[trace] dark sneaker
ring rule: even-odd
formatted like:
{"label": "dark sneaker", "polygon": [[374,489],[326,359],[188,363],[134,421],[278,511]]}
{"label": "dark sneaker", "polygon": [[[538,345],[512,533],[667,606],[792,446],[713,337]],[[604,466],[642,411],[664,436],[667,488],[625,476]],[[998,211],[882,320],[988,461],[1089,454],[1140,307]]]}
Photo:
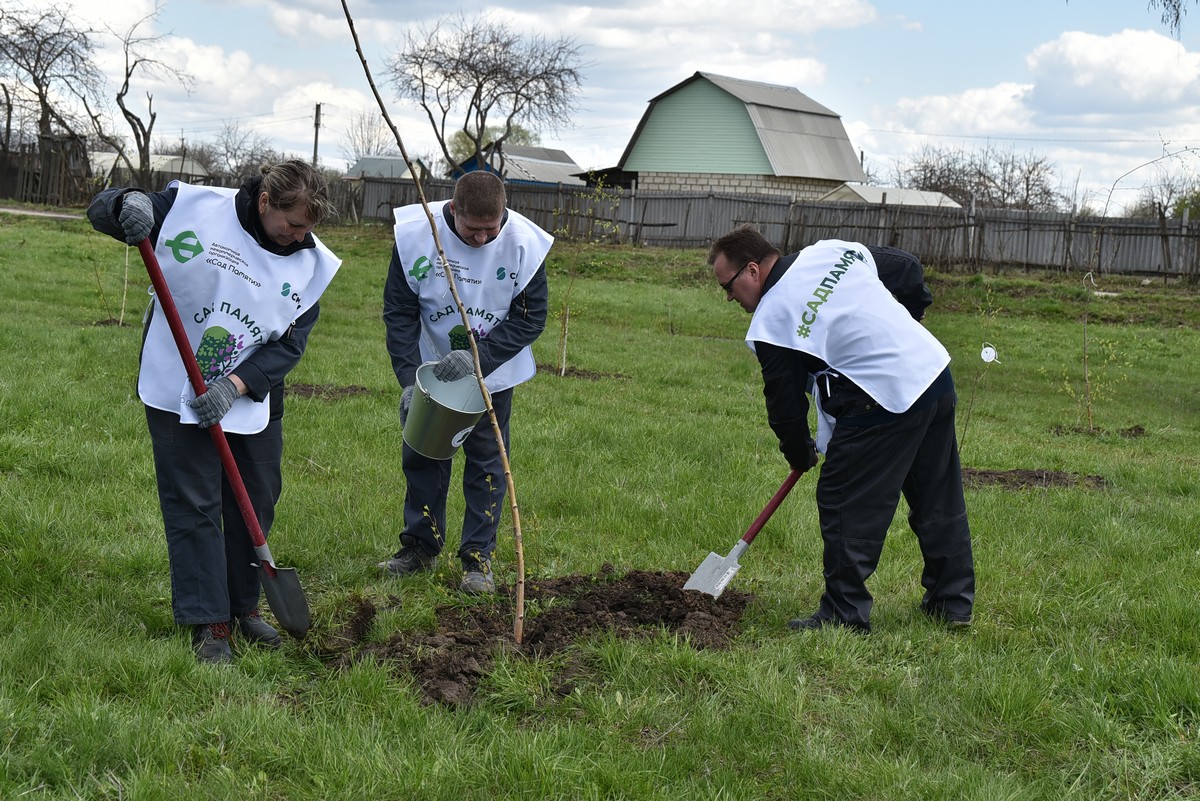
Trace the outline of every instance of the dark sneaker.
{"label": "dark sneaker", "polygon": [[495,585],[489,560],[477,556],[463,560],[464,577],[460,583],[459,590],[464,593],[474,595],[495,594]]}
{"label": "dark sneaker", "polygon": [[230,645],[230,628],[229,621],[215,623],[198,625],[193,627],[192,640],[197,659],[200,663],[217,664],[229,663],[234,659]]}
{"label": "dark sneaker", "polygon": [[822,617],[815,613],[808,617],[791,619],[787,623],[787,627],[794,631],[813,631],[828,627],[844,627],[863,634],[869,633],[870,629],[869,625],[846,623],[836,619]]}
{"label": "dark sneaker", "polygon": [[401,548],[391,559],[378,563],[378,567],[387,574],[399,577],[403,577],[433,570],[436,565],[437,559],[435,555],[426,554],[418,548],[405,546]]}
{"label": "dark sneaker", "polygon": [[237,617],[237,623],[240,634],[249,642],[258,644],[268,648],[279,648],[281,644],[281,637],[277,630],[263,620],[257,609]]}
{"label": "dark sneaker", "polygon": [[934,621],[941,623],[951,630],[958,631],[969,629],[972,623],[970,616],[952,616],[946,613],[942,607],[934,605],[929,605],[922,603],[920,606],[920,610]]}

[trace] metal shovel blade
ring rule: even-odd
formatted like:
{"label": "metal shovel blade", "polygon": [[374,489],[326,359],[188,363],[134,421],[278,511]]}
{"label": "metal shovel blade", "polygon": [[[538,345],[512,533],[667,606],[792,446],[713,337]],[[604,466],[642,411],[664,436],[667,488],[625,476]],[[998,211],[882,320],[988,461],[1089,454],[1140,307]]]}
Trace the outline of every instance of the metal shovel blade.
{"label": "metal shovel blade", "polygon": [[295,569],[274,567],[273,571],[264,569],[260,571],[261,584],[270,609],[284,630],[297,639],[304,639],[310,627],[310,611]]}
{"label": "metal shovel blade", "polygon": [[705,593],[717,598],[740,569],[739,557],[744,553],[759,532],[793,487],[801,475],[798,471],[793,469],[763,510],[727,555],[723,557],[716,553],[710,553],[684,585],[683,589]]}
{"label": "metal shovel blade", "polygon": [[727,557],[711,552],[684,585],[683,590],[692,590],[708,594],[715,598],[719,597],[725,588],[734,577],[741,567],[736,555],[732,552]]}

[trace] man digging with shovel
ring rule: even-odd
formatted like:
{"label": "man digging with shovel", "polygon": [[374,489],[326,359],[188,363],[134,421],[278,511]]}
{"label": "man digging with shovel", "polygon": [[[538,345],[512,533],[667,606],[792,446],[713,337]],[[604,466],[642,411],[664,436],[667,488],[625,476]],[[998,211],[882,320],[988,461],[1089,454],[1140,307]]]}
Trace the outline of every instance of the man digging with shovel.
{"label": "man digging with shovel", "polygon": [[[972,552],[955,431],[955,393],[946,349],[918,322],[928,302],[918,260],[905,252],[828,239],[785,257],[751,226],[742,226],[715,241],[707,260],[728,301],[736,301],[753,316],[745,339],[760,361],[769,423],[791,468],[801,473],[816,465],[818,450],[825,456],[816,491],[824,549],[825,589],[815,613],[788,621],[789,628],[803,632],[833,625],[869,632],[873,599],[865,584],[877,564],[902,492],[910,507],[909,521],[924,557],[922,612],[955,628],[971,624],[975,585]],[[811,439],[806,393],[810,384],[817,411],[817,439]]]}

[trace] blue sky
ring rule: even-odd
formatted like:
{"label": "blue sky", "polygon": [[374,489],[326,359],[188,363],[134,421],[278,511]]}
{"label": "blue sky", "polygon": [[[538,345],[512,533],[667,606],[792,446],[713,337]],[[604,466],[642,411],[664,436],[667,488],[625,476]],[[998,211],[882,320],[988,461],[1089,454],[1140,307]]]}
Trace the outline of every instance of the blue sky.
{"label": "blue sky", "polygon": [[[495,14],[522,32],[575,38],[588,65],[579,111],[566,127],[542,132],[542,144],[566,150],[584,169],[615,165],[651,98],[699,71],[792,86],[840,114],[853,144],[882,184],[922,147],[1009,150],[1041,156],[1052,164],[1063,191],[1090,206],[1115,211],[1167,176],[1191,176],[1200,166],[1191,148],[1200,148],[1200,18],[1190,15],[1176,39],[1142,0],[997,0],[991,3],[874,0],[630,0],[582,5],[530,0],[505,5],[465,2],[455,5],[417,0],[347,0],[372,73],[411,156],[436,152],[430,126],[416,108],[395,99],[385,81],[385,61],[412,25],[427,25],[445,14]],[[163,35],[156,57],[194,75],[197,85],[190,97],[170,82],[145,81],[133,91],[140,97],[152,91],[160,134],[172,138],[212,139],[227,122],[261,133],[286,152],[307,157],[313,152],[313,108],[323,106],[317,153],[324,164],[345,167],[345,130],[354,113],[378,112],[338,0],[165,0],[151,30]],[[71,0],[81,21],[122,31],[155,9],[152,0],[130,0],[107,7],[92,0]],[[113,78],[120,77],[120,50],[101,56]]]}

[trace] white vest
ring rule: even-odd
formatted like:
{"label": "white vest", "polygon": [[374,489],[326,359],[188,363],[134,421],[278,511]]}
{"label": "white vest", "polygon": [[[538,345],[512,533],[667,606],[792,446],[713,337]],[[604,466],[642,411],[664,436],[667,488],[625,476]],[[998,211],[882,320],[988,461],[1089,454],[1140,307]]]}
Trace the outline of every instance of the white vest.
{"label": "white vest", "polygon": [[[171,183],[179,189],[174,204],[163,222],[155,252],[206,384],[231,372],[235,366],[267,342],[280,338],[295,320],[314,305],[333,278],[342,262],[321,243],[284,257],[266,251],[239,225],[234,202],[237,190]],[[140,399],[150,407],[179,414],[182,423],[199,422],[187,402],[195,397],[164,312],[160,308],[151,320],[141,358],[138,387]],[[248,396],[239,396],[220,424],[229,433],[248,434],[264,430],[269,420],[269,398],[256,402]]]}
{"label": "white vest", "polygon": [[861,244],[835,240],[823,240],[803,249],[777,283],[763,296],[751,320],[746,339],[752,351],[756,340],[811,354],[827,363],[832,370],[847,377],[888,410],[896,414],[907,410],[934,381],[951,361],[943,345],[907,312],[880,281],[871,252]]}
{"label": "white vest", "polygon": [[[511,210],[497,238],[479,248],[471,247],[454,234],[445,220],[443,208],[448,201],[429,204],[443,250],[452,268],[458,292],[476,339],[481,340],[506,317],[512,302],[526,287],[541,266],[553,243],[553,238],[525,217]],[[409,286],[418,297],[422,327],[420,354],[423,361],[439,360],[453,349],[469,349],[469,342],[444,269],[435,246],[428,218],[422,206],[418,204],[396,209],[394,231],[396,247]],[[484,381],[490,393],[513,387],[533,377],[536,367],[531,348],[526,346],[513,358],[496,368]]]}

